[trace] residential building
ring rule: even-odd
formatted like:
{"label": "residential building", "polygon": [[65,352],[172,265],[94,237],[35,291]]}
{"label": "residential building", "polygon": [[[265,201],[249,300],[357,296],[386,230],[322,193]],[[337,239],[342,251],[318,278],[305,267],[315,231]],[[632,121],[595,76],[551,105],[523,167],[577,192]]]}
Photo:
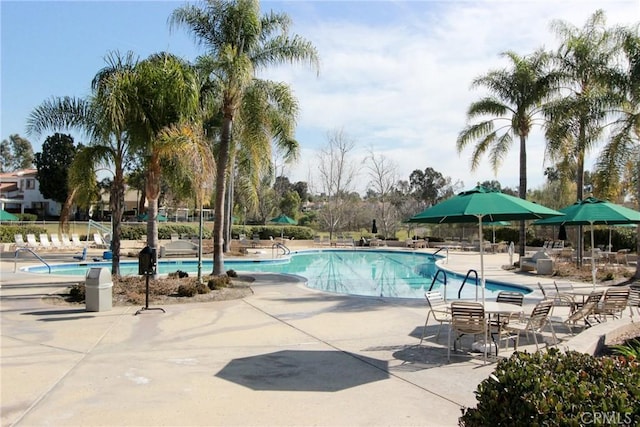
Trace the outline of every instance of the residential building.
{"label": "residential building", "polygon": [[40,217],[59,216],[61,211],[61,204],[53,200],[44,198],[39,189],[40,185],[37,179],[37,169],[26,169],[4,173],[0,173],[0,208],[12,213],[33,213]]}

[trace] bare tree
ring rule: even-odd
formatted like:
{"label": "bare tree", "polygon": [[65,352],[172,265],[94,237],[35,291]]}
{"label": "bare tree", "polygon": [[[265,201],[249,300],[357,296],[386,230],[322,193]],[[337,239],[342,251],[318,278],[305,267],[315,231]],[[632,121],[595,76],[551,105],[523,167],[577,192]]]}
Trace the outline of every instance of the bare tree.
{"label": "bare tree", "polygon": [[356,173],[355,165],[351,160],[349,155],[355,146],[355,142],[342,130],[329,131],[327,145],[318,153],[319,184],[325,199],[325,204],[319,215],[319,219],[324,222],[330,234],[330,240],[344,220],[345,202],[349,193],[353,190],[353,183]]}
{"label": "bare tree", "polygon": [[391,160],[382,155],[376,155],[372,147],[368,156],[364,159],[370,180],[369,187],[375,195],[376,202],[374,210],[377,217],[377,224],[385,238],[393,234],[396,230],[397,216],[396,211],[391,203],[391,197],[398,179],[398,166]]}

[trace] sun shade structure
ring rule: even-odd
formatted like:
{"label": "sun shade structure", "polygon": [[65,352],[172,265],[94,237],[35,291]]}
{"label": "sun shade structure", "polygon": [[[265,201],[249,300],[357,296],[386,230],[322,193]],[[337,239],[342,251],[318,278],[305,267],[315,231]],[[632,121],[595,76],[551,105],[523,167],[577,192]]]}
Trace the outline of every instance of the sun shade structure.
{"label": "sun shade structure", "polygon": [[[167,222],[167,217],[161,214],[157,214],[156,218],[158,222]],[[147,221],[148,219],[148,214],[146,213],[144,214],[139,216],[138,219],[141,221]]]}
{"label": "sun shade structure", "polygon": [[[559,210],[565,216],[542,219],[534,222],[533,225],[590,225],[591,239],[591,247],[594,248],[594,225],[613,225],[636,224],[640,223],[640,212],[606,201],[591,197],[590,197]],[[593,256],[591,257],[592,269],[592,278],[593,286],[595,286],[596,278],[595,260]]]}
{"label": "sun shade structure", "polygon": [[18,217],[4,210],[0,210],[0,221],[18,221],[19,219]]}
{"label": "sun shade structure", "polygon": [[269,220],[270,223],[285,224],[292,225],[296,225],[297,221],[283,214]]}
{"label": "sun shade structure", "polygon": [[[412,223],[478,223],[480,240],[483,235],[482,229],[483,224],[492,223],[499,221],[510,221],[540,219],[564,215],[561,212],[494,190],[479,186],[471,190],[462,192],[455,196],[431,207],[420,213],[410,218],[407,222]],[[480,255],[482,295],[482,300],[484,303],[484,290],[485,286],[484,269],[484,247],[480,244]]]}

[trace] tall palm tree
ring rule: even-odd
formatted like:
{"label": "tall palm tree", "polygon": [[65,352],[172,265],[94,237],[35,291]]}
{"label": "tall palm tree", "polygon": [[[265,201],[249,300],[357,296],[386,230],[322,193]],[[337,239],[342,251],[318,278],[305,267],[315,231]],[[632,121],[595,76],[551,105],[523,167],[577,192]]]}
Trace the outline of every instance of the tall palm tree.
{"label": "tall palm tree", "polygon": [[223,273],[223,250],[226,183],[230,167],[230,155],[232,148],[232,125],[235,121],[246,91],[257,81],[256,72],[269,66],[290,62],[308,61],[312,66],[318,67],[318,55],[312,44],[297,36],[290,37],[287,32],[291,21],[287,15],[272,12],[260,17],[260,9],[258,0],[239,0],[235,1],[209,0],[199,6],[189,5],[176,9],[169,18],[170,26],[184,26],[194,38],[196,42],[207,49],[207,55],[215,65],[212,77],[220,88],[222,124],[217,152],[217,167],[215,188],[214,255],[214,264],[213,273],[219,275]]}
{"label": "tall palm tree", "polygon": [[[529,56],[522,56],[510,51],[503,54],[510,60],[510,67],[500,70],[494,70],[473,80],[472,86],[476,87],[480,86],[488,88],[492,95],[487,96],[471,104],[467,111],[467,121],[479,118],[478,122],[466,126],[460,133],[457,140],[457,148],[459,153],[472,142],[476,142],[471,158],[472,171],[477,168],[483,155],[488,151],[491,164],[496,173],[505,155],[513,144],[513,138],[517,136],[519,144],[519,197],[525,200],[527,192],[527,159],[526,146],[529,135],[541,110],[542,103],[552,90],[555,76],[547,71],[548,55],[540,50]],[[526,238],[524,222],[521,222],[519,237],[520,241],[519,250],[520,256],[524,256]]]}
{"label": "tall palm tree", "polygon": [[[610,111],[619,103],[619,98],[610,87],[610,79],[620,79],[612,65],[618,51],[615,46],[616,40],[612,31],[606,28],[605,13],[599,9],[587,21],[582,30],[564,21],[553,21],[552,28],[561,40],[561,44],[557,52],[553,57],[554,67],[559,74],[560,96],[546,105],[546,125],[547,153],[552,160],[559,158],[559,154],[573,156],[576,166],[577,199],[582,201],[584,193],[585,154],[593,149],[601,137]],[[583,245],[582,239],[578,239],[577,256],[578,264],[581,265]],[[583,234],[580,226],[579,237]]]}
{"label": "tall palm tree", "polygon": [[[626,68],[621,73],[624,79],[611,81],[615,85],[614,91],[620,95],[620,102],[610,139],[599,156],[597,167],[598,172],[611,177],[606,183],[617,180],[630,160],[636,164],[636,176],[640,176],[640,158],[638,158],[640,146],[640,43],[639,26],[629,28],[617,28],[616,34],[620,42],[621,52],[625,59]],[[640,203],[640,178],[636,183],[636,203]],[[640,250],[640,226],[638,229],[637,250]],[[640,265],[638,265],[634,277],[640,279]]]}
{"label": "tall palm tree", "polygon": [[68,129],[76,129],[87,135],[89,142],[81,151],[71,167],[70,175],[79,178],[71,180],[70,199],[65,202],[65,206],[70,206],[73,202],[73,198],[80,195],[81,191],[94,186],[87,185],[86,178],[95,179],[95,172],[98,167],[111,167],[114,175],[109,202],[112,215],[112,274],[119,275],[121,220],[124,210],[124,200],[125,184],[124,175],[131,152],[130,141],[127,132],[127,120],[128,110],[131,106],[129,100],[131,95],[129,83],[138,61],[131,52],[123,55],[117,52],[112,52],[105,58],[107,65],[97,73],[92,82],[92,93],[87,99],[68,97],[56,97],[45,101],[31,112],[27,122],[27,133],[40,136],[44,131],[56,131]]}
{"label": "tall palm tree", "polygon": [[546,135],[548,142],[547,151],[553,159],[558,152],[568,153],[574,157],[577,167],[577,199],[582,201],[584,190],[584,162],[586,153],[594,147],[602,136],[607,117],[611,110],[619,102],[616,94],[610,90],[610,82],[612,78],[618,78],[612,64],[619,51],[615,47],[615,38],[613,33],[605,27],[606,21],[603,10],[597,10],[587,21],[582,30],[564,21],[553,21],[552,28],[561,39],[561,45],[552,59],[560,79],[560,96],[546,105],[547,123]]}

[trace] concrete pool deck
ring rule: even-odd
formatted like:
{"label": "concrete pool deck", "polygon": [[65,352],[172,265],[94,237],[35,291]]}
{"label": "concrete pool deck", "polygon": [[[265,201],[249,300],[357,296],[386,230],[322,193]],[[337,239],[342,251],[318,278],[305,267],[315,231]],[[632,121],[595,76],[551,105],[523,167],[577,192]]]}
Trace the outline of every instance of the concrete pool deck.
{"label": "concrete pool deck", "polygon": [[[115,306],[111,311],[89,312],[80,307],[48,303],[43,297],[57,293],[76,278],[14,273],[14,259],[0,259],[1,343],[1,425],[33,426],[48,425],[67,426],[90,425],[126,426],[185,425],[245,426],[254,425],[394,425],[455,426],[463,407],[475,406],[474,390],[496,367],[495,357],[484,365],[481,356],[458,353],[447,363],[446,326],[437,341],[434,336],[438,326],[429,324],[429,338],[418,346],[427,310],[422,300],[399,300],[334,295],[308,289],[300,279],[270,274],[256,274],[254,294],[241,300],[165,305],[166,313],[150,311],[134,315],[139,306]],[[535,287],[539,277],[501,269],[508,261],[508,254],[485,255],[485,275],[490,279]],[[479,268],[479,255],[472,252],[451,252],[445,268],[460,272]],[[525,300],[530,305],[541,297],[536,291]],[[535,351],[534,344],[520,346]],[[508,356],[510,351],[501,350],[500,356]]]}

